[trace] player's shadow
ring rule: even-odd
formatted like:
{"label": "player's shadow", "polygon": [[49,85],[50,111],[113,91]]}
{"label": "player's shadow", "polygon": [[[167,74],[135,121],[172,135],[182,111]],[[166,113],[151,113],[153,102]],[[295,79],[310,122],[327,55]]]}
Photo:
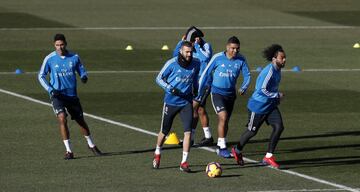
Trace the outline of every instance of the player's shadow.
{"label": "player's shadow", "polygon": [[[136,154],[143,153],[154,152],[155,150],[155,148],[149,148],[151,149],[135,150],[128,151],[112,152],[108,152],[104,153],[104,156],[112,156],[123,155]],[[171,147],[165,147],[161,149],[163,150],[172,150],[182,148],[182,146],[169,146]]]}
{"label": "player's shadow", "polygon": [[282,169],[288,169],[306,167],[318,167],[327,166],[346,165],[355,165],[360,164],[360,156],[343,156],[341,157],[331,157],[317,158],[299,159],[280,161],[279,160],[279,165],[280,163]]}

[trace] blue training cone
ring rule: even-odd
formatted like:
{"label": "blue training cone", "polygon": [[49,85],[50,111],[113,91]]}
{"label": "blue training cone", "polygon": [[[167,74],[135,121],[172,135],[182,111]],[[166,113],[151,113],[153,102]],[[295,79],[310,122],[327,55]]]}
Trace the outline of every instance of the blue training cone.
{"label": "blue training cone", "polygon": [[300,72],[301,70],[302,69],[298,66],[296,66],[292,68],[292,71],[295,72]]}
{"label": "blue training cone", "polygon": [[258,72],[260,72],[262,69],[262,67],[257,67],[256,70]]}
{"label": "blue training cone", "polygon": [[22,74],[24,72],[20,69],[16,69],[15,72],[15,74]]}

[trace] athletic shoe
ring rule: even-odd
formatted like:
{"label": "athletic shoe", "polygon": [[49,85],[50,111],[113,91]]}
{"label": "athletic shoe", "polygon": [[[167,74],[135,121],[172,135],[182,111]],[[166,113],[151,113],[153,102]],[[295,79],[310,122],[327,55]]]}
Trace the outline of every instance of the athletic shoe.
{"label": "athletic shoe", "polygon": [[71,152],[66,152],[64,158],[66,160],[74,159],[74,154]]}
{"label": "athletic shoe", "polygon": [[231,156],[230,152],[226,149],[228,148],[222,148],[224,149],[218,148],[217,150],[217,154],[222,157],[225,158],[230,158]]}
{"label": "athletic shoe", "polygon": [[214,137],[206,138],[205,137],[200,141],[199,146],[211,146],[213,143],[214,142],[213,138]]}
{"label": "athletic shoe", "polygon": [[276,163],[274,156],[273,156],[269,158],[264,157],[262,161],[262,164],[266,165],[270,165],[270,166],[275,168],[279,168],[280,165]]}
{"label": "athletic shoe", "polygon": [[237,154],[234,146],[231,151],[233,156],[235,159],[238,165],[242,166],[244,165],[244,161],[243,158],[242,153]]}
{"label": "athletic shoe", "polygon": [[160,165],[161,154],[154,154],[153,164],[153,168],[156,169],[158,169]]}
{"label": "athletic shoe", "polygon": [[180,170],[184,172],[188,172],[187,173],[191,172],[190,167],[189,169],[189,164],[186,162],[182,163],[180,165]]}
{"label": "athletic shoe", "polygon": [[92,147],[89,147],[89,150],[93,152],[95,156],[102,156],[103,154],[95,145],[94,147],[90,148]]}

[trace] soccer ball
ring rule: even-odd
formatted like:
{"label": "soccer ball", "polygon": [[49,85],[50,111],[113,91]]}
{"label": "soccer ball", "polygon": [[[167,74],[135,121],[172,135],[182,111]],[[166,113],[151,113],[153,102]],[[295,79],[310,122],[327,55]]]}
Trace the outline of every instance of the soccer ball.
{"label": "soccer ball", "polygon": [[208,177],[212,178],[216,177],[220,177],[222,173],[222,169],[220,164],[216,162],[213,162],[209,163],[206,167],[206,173]]}

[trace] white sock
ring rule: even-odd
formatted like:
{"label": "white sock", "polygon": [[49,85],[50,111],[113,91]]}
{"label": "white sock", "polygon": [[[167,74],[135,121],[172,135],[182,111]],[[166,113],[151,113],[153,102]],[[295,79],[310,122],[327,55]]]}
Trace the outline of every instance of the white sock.
{"label": "white sock", "polygon": [[224,138],[218,138],[217,146],[218,146],[222,149],[226,148],[226,139]]}
{"label": "white sock", "polygon": [[212,137],[210,129],[210,127],[203,127],[203,129],[205,137],[206,138],[208,139]]}
{"label": "white sock", "polygon": [[157,145],[155,151],[156,156],[157,155],[161,154],[161,147]]}
{"label": "white sock", "polygon": [[194,141],[195,137],[195,129],[192,129],[191,134],[191,141]]}
{"label": "white sock", "polygon": [[187,152],[183,151],[182,159],[181,163],[183,163],[187,161],[188,153],[190,152]]}
{"label": "white sock", "polygon": [[90,135],[87,136],[84,136],[87,141],[89,147],[92,148],[96,145],[94,144]]}
{"label": "white sock", "polygon": [[265,157],[267,158],[271,158],[273,155],[274,154],[270,153],[267,152]]}
{"label": "white sock", "polygon": [[71,153],[72,152],[70,144],[70,140],[69,139],[67,140],[63,140],[66,150],[66,151]]}

